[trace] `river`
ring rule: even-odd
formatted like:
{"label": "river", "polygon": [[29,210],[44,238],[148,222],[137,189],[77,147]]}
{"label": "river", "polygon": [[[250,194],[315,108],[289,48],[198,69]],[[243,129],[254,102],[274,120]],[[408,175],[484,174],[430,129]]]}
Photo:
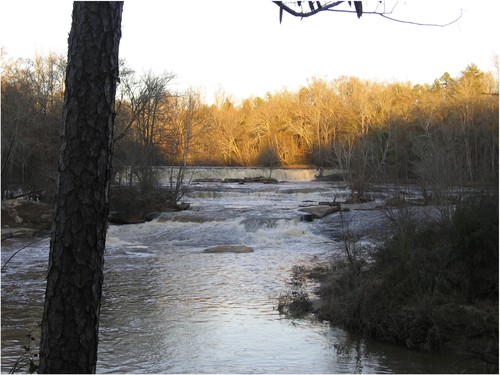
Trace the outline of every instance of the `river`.
{"label": "river", "polygon": [[[420,353],[353,337],[341,330],[312,318],[292,319],[280,315],[276,308],[279,295],[289,290],[292,266],[322,261],[340,252],[339,244],[333,240],[339,230],[339,213],[311,222],[301,221],[300,208],[332,200],[342,201],[348,194],[343,183],[296,180],[277,184],[193,183],[184,200],[192,204],[188,211],[165,214],[159,219],[143,224],[109,227],[105,259],[105,279],[101,312],[98,373],[420,373],[455,372],[452,362],[457,358]],[[31,245],[17,254],[2,271],[2,372],[8,371],[19,356],[30,332],[34,333],[36,343],[39,336],[38,326],[42,313],[49,240],[45,239]],[[376,200],[366,206],[356,205],[347,213],[355,230],[373,229],[384,225],[384,213],[374,208],[381,202]],[[254,253],[206,254],[203,250],[214,245],[245,245],[254,248]],[[15,251],[34,240],[9,239],[2,242],[2,266]]]}

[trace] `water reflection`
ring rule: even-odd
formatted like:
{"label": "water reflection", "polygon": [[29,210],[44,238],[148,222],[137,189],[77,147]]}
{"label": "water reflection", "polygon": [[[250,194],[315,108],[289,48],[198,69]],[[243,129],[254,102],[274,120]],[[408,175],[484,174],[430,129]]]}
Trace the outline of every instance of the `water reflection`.
{"label": "water reflection", "polygon": [[[98,372],[104,373],[391,373],[454,372],[449,357],[432,356],[356,339],[322,322],[285,319],[275,310],[279,294],[285,291],[293,265],[306,263],[331,251],[334,245],[325,234],[325,223],[336,231],[334,215],[324,222],[304,223],[297,219],[301,205],[325,200],[331,196],[332,187],[324,184],[289,184],[271,188],[262,185],[262,191],[241,186],[224,187],[231,193],[223,196],[202,194],[202,186],[190,197],[193,209],[166,220],[131,226],[110,226],[107,240],[105,275],[101,313]],[[7,371],[22,351],[26,334],[41,320],[48,250],[48,240],[19,253],[2,273],[2,371]],[[254,248],[254,253],[240,254],[205,254],[201,251],[208,246],[225,245],[246,245]],[[24,244],[17,239],[2,242],[2,260],[6,259]],[[358,212],[358,222],[374,224],[384,216],[372,211]]]}

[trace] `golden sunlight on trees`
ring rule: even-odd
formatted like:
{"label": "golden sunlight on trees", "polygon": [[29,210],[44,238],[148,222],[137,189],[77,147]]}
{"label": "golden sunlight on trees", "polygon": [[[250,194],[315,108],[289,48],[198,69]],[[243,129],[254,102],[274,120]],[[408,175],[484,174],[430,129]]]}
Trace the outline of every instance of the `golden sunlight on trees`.
{"label": "golden sunlight on trees", "polygon": [[[237,104],[227,93],[220,93],[214,105],[203,104],[198,92],[176,93],[170,88],[174,73],[136,75],[122,63],[116,106],[113,171],[116,179],[131,185],[138,182],[144,191],[154,187],[156,166],[176,165],[264,166],[268,167],[310,165],[319,168],[331,167],[346,171],[344,177],[355,195],[362,196],[369,182],[385,180],[419,182],[423,185],[445,186],[496,180],[498,173],[498,78],[494,74],[482,71],[472,63],[456,78],[445,72],[431,84],[417,85],[368,81],[346,76],[331,80],[313,79],[296,91],[283,90],[260,98],[249,98]],[[64,59],[50,55],[27,61],[16,60],[5,63],[2,81],[2,190],[4,195],[19,188],[25,191],[37,191],[53,197],[56,153],[59,125],[58,115],[62,105]]]}
{"label": "golden sunlight on trees", "polygon": [[235,108],[229,97],[222,96],[218,99],[214,109],[214,131],[216,135],[214,138],[217,145],[218,154],[222,157],[224,164],[229,165],[248,165],[243,152],[243,146],[247,133],[239,111]]}
{"label": "golden sunlight on trees", "polygon": [[[2,198],[34,194],[37,199],[48,200],[55,206],[40,345],[40,373],[93,373],[96,369],[105,244],[109,211],[109,188],[112,181],[140,187],[141,193],[148,193],[164,182],[157,179],[158,166],[171,166],[169,198],[174,205],[182,196],[185,167],[191,165],[265,166],[269,167],[306,165],[339,168],[355,199],[361,199],[371,181],[413,182],[432,187],[435,193],[459,185],[498,183],[498,78],[470,63],[457,78],[445,73],[431,85],[371,82],[352,77],[341,77],[332,81],[314,79],[295,92],[285,90],[259,98],[249,98],[238,105],[229,95],[221,94],[213,106],[204,105],[197,92],[177,93],[169,88],[175,75],[147,73],[138,76],[118,60],[123,2],[74,2],[67,60],[54,54],[26,60],[2,61],[1,93],[2,105]],[[296,10],[277,0],[281,22],[284,12],[303,18],[328,10],[353,12],[358,18],[365,14],[377,14],[388,18],[385,9],[365,10],[361,2],[295,2]],[[334,9],[341,5],[350,7],[345,10]]]}

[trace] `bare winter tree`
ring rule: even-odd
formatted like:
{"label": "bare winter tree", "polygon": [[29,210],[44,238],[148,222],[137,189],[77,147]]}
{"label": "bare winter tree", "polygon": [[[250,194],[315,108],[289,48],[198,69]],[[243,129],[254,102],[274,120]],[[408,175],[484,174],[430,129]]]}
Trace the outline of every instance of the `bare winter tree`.
{"label": "bare winter tree", "polygon": [[58,194],[54,217],[42,327],[39,372],[44,373],[93,373],[96,369],[100,308],[103,277],[104,253],[109,205],[108,198],[110,176],[114,115],[114,104],[118,74],[118,58],[123,2],[74,2],[72,24],[69,40],[68,59],[59,156],[59,171]]}
{"label": "bare winter tree", "polygon": [[124,82],[125,94],[129,101],[130,115],[130,120],[122,136],[128,133],[128,137],[132,142],[133,147],[128,152],[127,157],[130,168],[130,182],[132,177],[136,177],[143,193],[150,192],[155,186],[157,178],[154,168],[157,162],[159,149],[165,142],[166,135],[165,126],[168,121],[172,111],[170,99],[174,96],[169,89],[169,85],[176,75],[170,73],[164,73],[159,75],[149,72],[144,74],[137,80],[132,77],[129,82]]}
{"label": "bare winter tree", "polygon": [[[183,115],[177,116],[172,125],[170,131],[170,146],[172,150],[171,165],[169,176],[169,185],[168,187],[170,200],[169,205],[175,207],[177,203],[183,196],[186,190],[187,174],[188,156],[189,158],[191,143],[195,135],[194,122],[194,115],[196,103],[195,97],[190,93],[186,98],[180,98],[185,100]],[[183,106],[178,104],[175,107]]]}

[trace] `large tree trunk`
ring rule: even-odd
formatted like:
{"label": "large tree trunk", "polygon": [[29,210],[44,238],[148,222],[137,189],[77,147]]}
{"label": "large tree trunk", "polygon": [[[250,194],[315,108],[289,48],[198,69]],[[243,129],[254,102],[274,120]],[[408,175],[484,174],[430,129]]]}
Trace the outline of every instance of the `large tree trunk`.
{"label": "large tree trunk", "polygon": [[110,175],[114,116],[114,103],[118,73],[118,51],[121,34],[121,19],[123,2],[74,2],[71,32],[69,36],[68,61],[59,155],[59,181],[50,252],[40,351],[40,373],[94,373],[96,368],[100,305],[103,279],[104,251],[109,204],[108,195]]}

